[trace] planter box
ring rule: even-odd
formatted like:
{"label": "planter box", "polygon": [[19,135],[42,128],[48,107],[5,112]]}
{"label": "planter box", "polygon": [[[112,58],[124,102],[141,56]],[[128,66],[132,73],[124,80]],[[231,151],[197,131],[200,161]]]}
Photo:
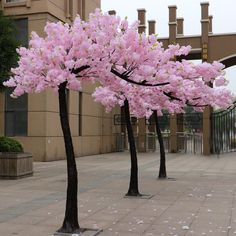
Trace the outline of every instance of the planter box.
{"label": "planter box", "polygon": [[33,175],[33,159],[32,154],[28,153],[0,153],[0,179],[15,179]]}

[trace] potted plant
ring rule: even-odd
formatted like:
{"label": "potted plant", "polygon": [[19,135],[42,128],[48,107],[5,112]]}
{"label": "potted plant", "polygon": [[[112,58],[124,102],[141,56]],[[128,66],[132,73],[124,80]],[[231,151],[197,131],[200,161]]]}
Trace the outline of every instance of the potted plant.
{"label": "potted plant", "polygon": [[32,154],[28,153],[24,153],[22,145],[16,140],[6,137],[0,137],[0,179],[15,179],[33,175],[33,159]]}

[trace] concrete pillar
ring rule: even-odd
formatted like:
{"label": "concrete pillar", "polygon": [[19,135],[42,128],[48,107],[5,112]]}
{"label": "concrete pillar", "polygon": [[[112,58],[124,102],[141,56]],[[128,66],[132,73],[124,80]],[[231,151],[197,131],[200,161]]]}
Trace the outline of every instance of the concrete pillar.
{"label": "concrete pillar", "polygon": [[209,25],[209,15],[208,11],[209,7],[209,3],[208,2],[204,2],[202,3],[201,4],[201,27],[202,39],[202,43],[208,43],[208,39]]}
{"label": "concrete pillar", "polygon": [[184,24],[183,26],[184,22],[184,18],[177,18],[177,35],[179,35],[183,36],[184,34]]}
{"label": "concrete pillar", "polygon": [[169,6],[169,44],[174,44],[176,42],[177,26],[177,20],[176,16],[177,6],[173,5]]}
{"label": "concrete pillar", "polygon": [[[146,131],[147,133],[146,119],[144,118],[140,118],[142,119],[138,119],[138,147],[137,147],[139,152],[146,152]],[[140,23],[138,29],[138,31],[141,35],[141,33],[145,33],[146,29],[146,10],[144,9],[138,9],[138,19]]]}
{"label": "concrete pillar", "polygon": [[149,20],[148,23],[149,35],[157,33],[156,32],[155,28],[156,26],[156,21],[154,20]]}
{"label": "concrete pillar", "polygon": [[146,10],[144,9],[139,9],[137,10],[138,12],[138,19],[140,23],[139,22],[138,31],[139,33],[143,33],[144,32],[145,34],[146,30]]}
{"label": "concrete pillar", "polygon": [[[154,20],[149,20],[148,23],[148,31],[149,35],[157,33],[156,32],[156,21]],[[153,133],[157,132],[156,131],[155,127],[155,123],[152,118],[152,122],[148,125],[148,132]]]}
{"label": "concrete pillar", "polygon": [[[203,62],[207,62],[208,60],[208,44],[209,26],[209,21],[210,23],[209,16],[209,12],[208,14],[209,8],[209,4],[208,2],[205,2],[201,3],[201,26],[202,46],[202,60]],[[210,119],[212,108],[210,107],[206,107],[203,113],[203,154],[206,155],[210,155],[211,151],[211,124]],[[211,86],[210,83],[209,86]]]}
{"label": "concrete pillar", "polygon": [[[168,7],[169,9],[169,44],[174,44],[176,43],[177,27],[177,20],[176,16],[177,6],[173,5],[172,5]],[[177,135],[178,129],[177,119],[177,115],[175,114],[174,114],[170,116],[170,151],[175,153],[176,152],[178,151]]]}
{"label": "concrete pillar", "polygon": [[170,114],[170,144],[169,151],[172,153],[176,153],[178,151],[177,134],[178,129],[177,124],[177,116],[176,114],[172,114],[171,116]]}

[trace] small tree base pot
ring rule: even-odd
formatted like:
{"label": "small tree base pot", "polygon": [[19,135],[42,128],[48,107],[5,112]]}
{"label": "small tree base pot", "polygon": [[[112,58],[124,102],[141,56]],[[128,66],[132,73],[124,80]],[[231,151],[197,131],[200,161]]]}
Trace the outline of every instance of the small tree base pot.
{"label": "small tree base pot", "polygon": [[34,175],[33,174],[33,159],[32,154],[28,153],[10,153],[0,152],[0,179],[16,179]]}
{"label": "small tree base pot", "polygon": [[158,177],[157,180],[162,180],[160,181],[164,180],[171,181],[176,181],[178,179],[171,177],[162,178]]}
{"label": "small tree base pot", "polygon": [[124,198],[129,198],[144,199],[150,199],[155,195],[145,194],[140,194],[136,196],[126,195],[125,194]]}
{"label": "small tree base pot", "polygon": [[85,228],[81,228],[81,233],[65,233],[55,232],[53,236],[96,236],[104,230],[100,229],[95,229]]}

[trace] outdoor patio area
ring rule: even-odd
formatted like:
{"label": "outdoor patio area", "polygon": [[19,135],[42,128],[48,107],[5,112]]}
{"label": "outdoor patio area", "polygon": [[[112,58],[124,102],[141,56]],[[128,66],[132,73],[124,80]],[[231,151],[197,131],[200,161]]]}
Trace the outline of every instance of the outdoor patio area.
{"label": "outdoor patio area", "polygon": [[[204,235],[220,236],[227,235],[236,235],[236,160],[235,153],[224,155],[217,157],[194,156],[178,154],[169,154],[167,158],[167,174],[172,179],[164,180],[157,180],[159,153],[151,153],[139,154],[139,167],[140,193],[153,195],[150,199],[130,198],[123,198],[128,189],[130,160],[128,153],[113,153],[101,155],[82,157],[77,159],[79,174],[79,222],[81,227],[96,228],[104,229],[100,236],[111,236],[115,235],[130,236],[140,235],[151,236],[173,235],[177,236]],[[6,236],[14,235],[21,236],[50,236],[61,226],[64,214],[66,185],[66,161],[61,161],[46,163],[34,163],[34,177],[16,180],[0,180],[0,236]]]}

